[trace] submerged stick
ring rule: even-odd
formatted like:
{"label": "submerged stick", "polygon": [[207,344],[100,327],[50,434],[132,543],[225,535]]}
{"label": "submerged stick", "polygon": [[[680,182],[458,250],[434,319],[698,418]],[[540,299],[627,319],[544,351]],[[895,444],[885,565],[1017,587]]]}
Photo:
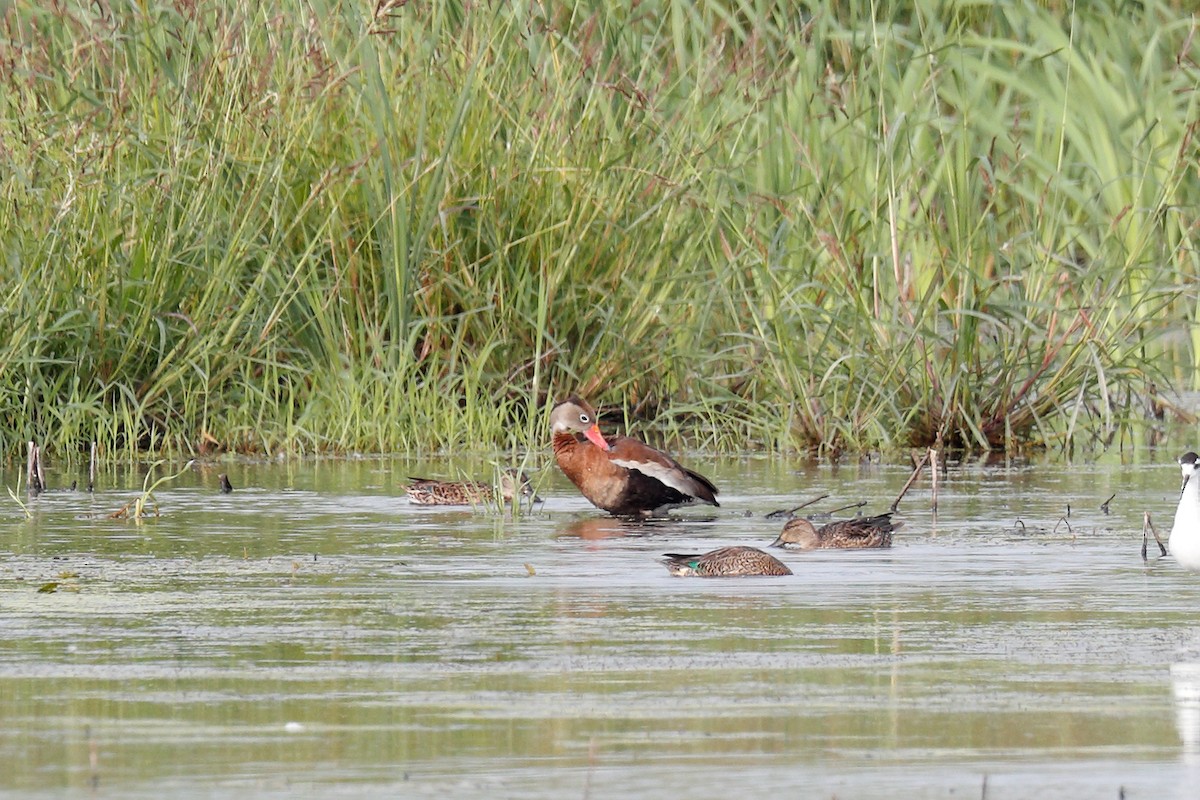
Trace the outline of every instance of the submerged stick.
{"label": "submerged stick", "polygon": [[95,481],[97,468],[97,443],[92,439],[90,451],[88,490],[89,493],[94,492]]}
{"label": "submerged stick", "polygon": [[929,453],[932,481],[932,511],[936,512],[938,508],[939,465],[939,450],[930,447]]}
{"label": "submerged stick", "polygon": [[1116,496],[1116,493],[1113,493],[1108,499],[1101,504],[1100,509],[1104,515],[1109,515],[1110,513],[1109,505]]}
{"label": "submerged stick", "polygon": [[[814,521],[831,519],[836,513],[850,509],[861,509],[867,505],[867,501],[857,501],[859,502],[849,504],[824,512],[816,512],[806,516],[810,521]],[[855,516],[861,516],[860,512]]]}
{"label": "submerged stick", "polygon": [[28,444],[27,471],[27,487],[28,493],[34,496],[38,495],[45,488],[40,461],[40,450],[34,441],[30,440]]}
{"label": "submerged stick", "polygon": [[1144,562],[1148,561],[1147,552],[1148,543],[1147,534],[1147,529],[1153,534],[1154,538],[1160,549],[1160,557],[1168,555],[1168,549],[1163,543],[1152,522],[1151,517],[1149,512],[1144,512],[1143,531],[1143,542],[1141,550],[1141,555]]}
{"label": "submerged stick", "polygon": [[770,512],[765,515],[765,519],[792,518],[796,512],[806,507],[829,497],[829,494],[823,494],[813,499],[805,502],[791,509],[786,510],[782,509]]}
{"label": "submerged stick", "polygon": [[931,448],[925,453],[917,464],[912,473],[899,494],[890,507],[890,512],[896,512],[901,501],[909,489],[913,484],[926,464],[929,460],[930,454],[933,452]]}

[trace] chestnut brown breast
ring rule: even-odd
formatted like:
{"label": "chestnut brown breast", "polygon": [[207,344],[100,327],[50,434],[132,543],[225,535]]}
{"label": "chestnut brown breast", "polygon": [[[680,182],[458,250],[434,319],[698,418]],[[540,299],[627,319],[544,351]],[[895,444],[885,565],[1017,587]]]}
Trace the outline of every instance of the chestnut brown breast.
{"label": "chestnut brown breast", "polygon": [[682,466],[665,454],[629,437],[618,436],[608,438],[610,450],[603,451],[579,433],[556,432],[552,440],[557,463],[563,472],[594,505],[615,515],[644,515],[697,500],[717,506],[717,489],[708,479]]}

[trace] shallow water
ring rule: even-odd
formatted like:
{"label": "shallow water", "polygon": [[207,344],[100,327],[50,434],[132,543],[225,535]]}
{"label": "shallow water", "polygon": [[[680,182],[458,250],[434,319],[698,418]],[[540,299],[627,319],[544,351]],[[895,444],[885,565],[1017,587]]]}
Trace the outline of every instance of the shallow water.
{"label": "shallow water", "polygon": [[[31,797],[344,796],[366,794],[520,797],[726,797],[746,791],[802,797],[917,798],[1193,797],[1200,767],[1200,579],[1165,559],[1142,564],[1141,513],[1150,510],[1165,537],[1179,488],[1172,452],[1083,463],[973,462],[951,466],[932,514],[928,481],[917,482],[899,508],[904,525],[890,551],[783,554],[795,577],[711,580],[671,578],[656,559],[663,552],[771,542],[781,525],[762,514],[829,492],[813,511],[865,500],[867,513],[885,510],[909,476],[908,464],[800,465],[784,460],[685,458],[723,487],[721,509],[687,509],[670,521],[631,526],[594,511],[551,467],[536,475],[544,505],[517,519],[499,510],[410,507],[397,487],[406,474],[487,475],[487,465],[373,460],[280,465],[236,463],[194,469],[156,494],[161,516],[140,524],[106,518],[141,488],[141,475],[112,478],[95,492],[48,492],[29,502],[31,520],[10,500],[0,511],[7,530],[0,572],[0,787]],[[217,471],[230,471],[236,492],[217,493]],[[1114,492],[1109,516],[1098,508]]]}

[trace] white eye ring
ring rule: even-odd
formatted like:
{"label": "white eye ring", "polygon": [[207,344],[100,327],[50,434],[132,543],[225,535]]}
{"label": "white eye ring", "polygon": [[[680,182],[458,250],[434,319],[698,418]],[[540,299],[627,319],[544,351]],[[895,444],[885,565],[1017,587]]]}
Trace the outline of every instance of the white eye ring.
{"label": "white eye ring", "polygon": [[590,420],[588,414],[584,413],[580,413],[579,418],[580,422],[584,424],[589,424]]}

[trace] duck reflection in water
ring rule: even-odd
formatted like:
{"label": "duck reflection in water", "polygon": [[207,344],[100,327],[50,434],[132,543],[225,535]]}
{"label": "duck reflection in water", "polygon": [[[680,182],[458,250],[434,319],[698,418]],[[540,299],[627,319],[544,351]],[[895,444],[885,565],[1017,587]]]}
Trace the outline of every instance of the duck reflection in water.
{"label": "duck reflection in water", "polygon": [[690,518],[686,521],[670,518],[645,519],[614,517],[592,517],[573,520],[560,528],[555,537],[570,537],[588,540],[594,540],[627,537],[641,537],[679,534],[696,531],[696,525],[714,521],[707,518],[702,519]]}

